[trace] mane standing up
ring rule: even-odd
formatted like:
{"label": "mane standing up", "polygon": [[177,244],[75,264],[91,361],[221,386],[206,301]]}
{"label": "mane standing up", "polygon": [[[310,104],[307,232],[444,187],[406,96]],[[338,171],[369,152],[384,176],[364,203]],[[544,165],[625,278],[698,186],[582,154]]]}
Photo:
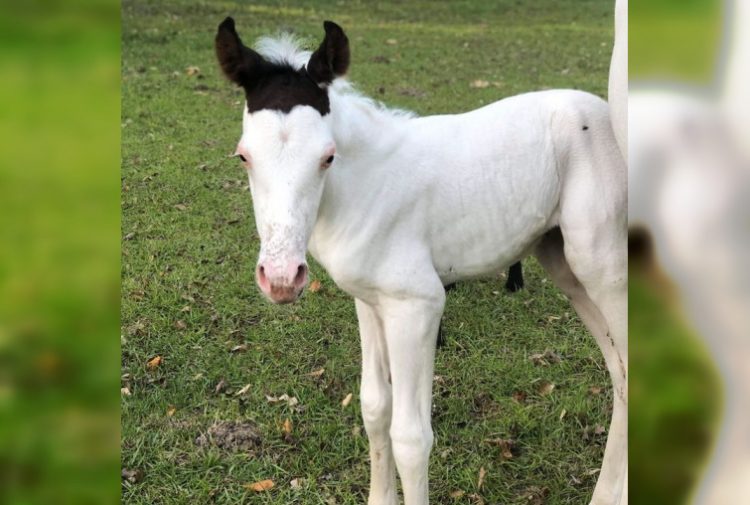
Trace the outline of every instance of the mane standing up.
{"label": "mane standing up", "polygon": [[229,17],[219,27],[216,42],[217,57],[226,76],[244,89],[248,103],[243,111],[243,132],[236,151],[248,172],[261,248],[256,271],[256,282],[269,301],[287,303],[298,299],[307,281],[306,250],[319,261],[339,287],[355,298],[362,346],[361,405],[372,460],[369,505],[397,504],[396,470],[400,476],[406,505],[428,504],[427,464],[433,440],[430,418],[435,342],[445,299],[444,285],[460,280],[496,274],[532,252],[567,296],[603,351],[614,389],[614,410],[602,468],[591,503],[599,505],[626,504],[627,429],[626,170],[610,124],[607,103],[592,95],[578,91],[558,90],[518,95],[465,114],[422,117],[390,110],[358,94],[342,78],[349,66],[349,43],[341,27],[325,21],[325,39],[313,54],[299,50],[289,38],[262,39],[257,52],[243,45]]}

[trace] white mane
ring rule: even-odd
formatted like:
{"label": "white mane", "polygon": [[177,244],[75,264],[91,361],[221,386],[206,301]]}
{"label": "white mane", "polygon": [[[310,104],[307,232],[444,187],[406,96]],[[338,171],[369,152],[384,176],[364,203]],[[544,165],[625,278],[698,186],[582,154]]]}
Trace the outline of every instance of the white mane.
{"label": "white mane", "polygon": [[[304,42],[298,37],[290,33],[284,32],[274,37],[265,36],[259,39],[255,45],[256,50],[268,61],[278,64],[285,64],[297,69],[305,67],[313,51],[303,49]],[[354,105],[367,109],[372,113],[379,115],[387,115],[394,119],[415,117],[414,113],[409,111],[391,108],[380,102],[359,93],[352,84],[344,76],[334,80],[329,89],[332,101],[338,98],[348,100]]]}
{"label": "white mane", "polygon": [[303,44],[301,40],[293,34],[284,32],[274,37],[263,37],[258,40],[255,46],[257,51],[268,61],[279,64],[286,64],[298,69],[306,65],[312,53],[311,51],[302,49]]}

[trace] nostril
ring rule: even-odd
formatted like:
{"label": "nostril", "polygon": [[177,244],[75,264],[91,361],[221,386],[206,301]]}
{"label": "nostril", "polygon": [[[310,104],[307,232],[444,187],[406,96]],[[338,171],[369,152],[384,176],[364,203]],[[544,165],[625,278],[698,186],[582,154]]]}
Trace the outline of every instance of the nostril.
{"label": "nostril", "polygon": [[260,265],[259,267],[258,265],[257,273],[258,279],[261,283],[265,283],[266,279],[265,271],[264,266]]}
{"label": "nostril", "polygon": [[307,269],[306,265],[302,264],[298,266],[296,275],[294,281],[295,286],[299,286],[305,283],[307,274]]}

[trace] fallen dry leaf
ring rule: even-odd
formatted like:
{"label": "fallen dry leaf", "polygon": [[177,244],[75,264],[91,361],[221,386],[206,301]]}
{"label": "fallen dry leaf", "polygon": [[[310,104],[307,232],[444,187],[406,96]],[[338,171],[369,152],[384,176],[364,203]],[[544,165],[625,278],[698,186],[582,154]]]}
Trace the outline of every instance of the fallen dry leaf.
{"label": "fallen dry leaf", "polygon": [[319,280],[315,280],[310,283],[308,290],[313,293],[317,293],[321,288],[322,286],[320,281]]}
{"label": "fallen dry leaf", "polygon": [[398,43],[399,42],[395,39],[390,38],[392,39],[387,39],[386,42],[387,45],[397,45]]}
{"label": "fallen dry leaf", "polygon": [[463,497],[465,494],[465,492],[461,490],[455,490],[450,493],[450,497],[455,499],[459,499]]}
{"label": "fallen dry leaf", "polygon": [[598,386],[593,386],[589,388],[589,393],[593,396],[597,396],[602,392],[602,388]]}
{"label": "fallen dry leaf", "polygon": [[130,483],[136,483],[142,480],[144,475],[142,471],[138,469],[132,470],[124,468],[121,471],[121,479],[125,480]]}
{"label": "fallen dry leaf", "polygon": [[506,439],[499,438],[495,439],[489,439],[484,441],[487,443],[498,446],[500,448],[502,459],[508,460],[513,458],[513,449],[515,446],[515,441],[511,439]]}
{"label": "fallen dry leaf", "polygon": [[185,305],[187,306],[182,307],[180,311],[184,313],[189,312],[191,311],[191,307],[189,305]]}
{"label": "fallen dry leaf", "polygon": [[248,484],[244,484],[243,487],[250,490],[257,492],[263,492],[268,490],[274,487],[274,482],[270,479],[264,480]]}
{"label": "fallen dry leaf", "polygon": [[559,419],[561,422],[566,415],[567,413],[567,410],[565,409],[563,409],[560,414]]}
{"label": "fallen dry leaf", "polygon": [[299,489],[303,486],[304,482],[304,478],[295,478],[290,481],[290,485],[292,489]]}
{"label": "fallen dry leaf", "polygon": [[292,423],[291,421],[288,417],[284,422],[282,426],[283,431],[286,435],[290,435],[292,431]]}
{"label": "fallen dry leaf", "polygon": [[600,436],[606,433],[606,430],[604,426],[598,424],[593,427],[585,426],[583,435],[583,439],[588,441],[592,439],[592,437],[596,436]]}
{"label": "fallen dry leaf", "polygon": [[477,89],[487,88],[490,84],[489,82],[485,80],[478,79],[471,82],[470,85],[471,88],[479,88]]}
{"label": "fallen dry leaf", "polygon": [[122,387],[121,390],[121,394],[124,396],[131,396],[131,392],[129,388],[130,387]]}
{"label": "fallen dry leaf", "polygon": [[184,211],[187,210],[187,205],[181,203],[179,204],[174,205],[174,208],[180,211]]}
{"label": "fallen dry leaf", "polygon": [[176,408],[174,405],[170,405],[167,410],[166,413],[168,417],[172,417],[175,413],[176,412]]}
{"label": "fallen dry leaf", "polygon": [[196,66],[188,66],[185,71],[188,76],[192,76],[200,74],[200,68]]}
{"label": "fallen dry leaf", "polygon": [[177,329],[182,330],[187,328],[187,327],[186,323],[182,320],[178,320],[174,323],[174,327]]}
{"label": "fallen dry leaf", "polygon": [[559,363],[561,360],[560,356],[553,351],[548,349],[542,353],[532,354],[529,359],[537,366],[549,366],[550,364]]}
{"label": "fallen dry leaf", "polygon": [[248,392],[251,386],[250,384],[247,384],[239,390],[233,395],[238,396],[239,396],[244,394]]}
{"label": "fallen dry leaf", "polygon": [[315,378],[322,376],[325,371],[324,367],[314,371],[307,374],[305,375],[307,376]]}
{"label": "fallen dry leaf", "polygon": [[266,399],[269,403],[273,403],[286,402],[289,407],[295,407],[299,402],[296,397],[291,397],[286,394],[284,394],[278,397],[266,395]]}
{"label": "fallen dry leaf", "polygon": [[162,357],[157,355],[157,356],[153,358],[147,362],[147,367],[150,369],[156,369],[161,364],[163,360]]}
{"label": "fallen dry leaf", "polygon": [[248,347],[247,346],[246,344],[241,344],[233,346],[230,350],[230,353],[237,353],[246,351]]}
{"label": "fallen dry leaf", "polygon": [[350,404],[354,394],[350,393],[346,395],[346,397],[342,400],[341,404],[343,408],[347,407]]}
{"label": "fallen dry leaf", "polygon": [[521,391],[515,391],[512,395],[513,400],[521,404],[525,402],[527,396],[525,392]]}
{"label": "fallen dry leaf", "polygon": [[480,495],[476,494],[471,494],[467,497],[473,501],[471,502],[475,505],[483,505],[485,504],[484,500]]}
{"label": "fallen dry leaf", "polygon": [[218,394],[223,391],[226,386],[226,383],[224,379],[221,379],[217,384],[215,387],[214,392],[216,394]]}
{"label": "fallen dry leaf", "polygon": [[543,381],[539,384],[538,389],[539,395],[546,396],[552,393],[556,387],[555,384],[548,381]]}
{"label": "fallen dry leaf", "polygon": [[549,489],[545,487],[533,486],[527,488],[521,496],[529,505],[542,505],[546,502],[546,498],[549,494]]}
{"label": "fallen dry leaf", "polygon": [[486,476],[486,471],[484,467],[480,467],[477,484],[477,490],[481,490],[482,487]]}

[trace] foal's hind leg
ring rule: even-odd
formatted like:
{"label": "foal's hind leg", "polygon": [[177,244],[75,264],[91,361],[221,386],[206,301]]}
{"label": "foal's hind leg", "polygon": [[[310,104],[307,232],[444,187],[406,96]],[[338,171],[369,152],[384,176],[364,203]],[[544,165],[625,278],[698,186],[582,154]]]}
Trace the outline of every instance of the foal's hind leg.
{"label": "foal's hind leg", "polygon": [[518,261],[509,267],[508,271],[507,280],[505,286],[506,290],[510,292],[515,292],[523,288],[524,286],[522,267],[521,261]]}
{"label": "foal's hind leg", "polygon": [[[614,407],[601,472],[591,501],[592,505],[614,505],[627,504],[627,349],[625,321],[626,313],[626,296],[624,280],[607,273],[616,270],[598,266],[599,261],[595,257],[589,258],[586,269],[580,265],[579,251],[570,252],[573,248],[565,247],[560,229],[556,228],[547,234],[537,248],[537,257],[557,286],[566,293],[579,316],[596,340],[604,355],[614,388]],[[578,268],[586,277],[588,285],[584,284],[574,272],[567,258],[568,253],[575,256]],[[618,262],[622,258],[612,258]]]}

